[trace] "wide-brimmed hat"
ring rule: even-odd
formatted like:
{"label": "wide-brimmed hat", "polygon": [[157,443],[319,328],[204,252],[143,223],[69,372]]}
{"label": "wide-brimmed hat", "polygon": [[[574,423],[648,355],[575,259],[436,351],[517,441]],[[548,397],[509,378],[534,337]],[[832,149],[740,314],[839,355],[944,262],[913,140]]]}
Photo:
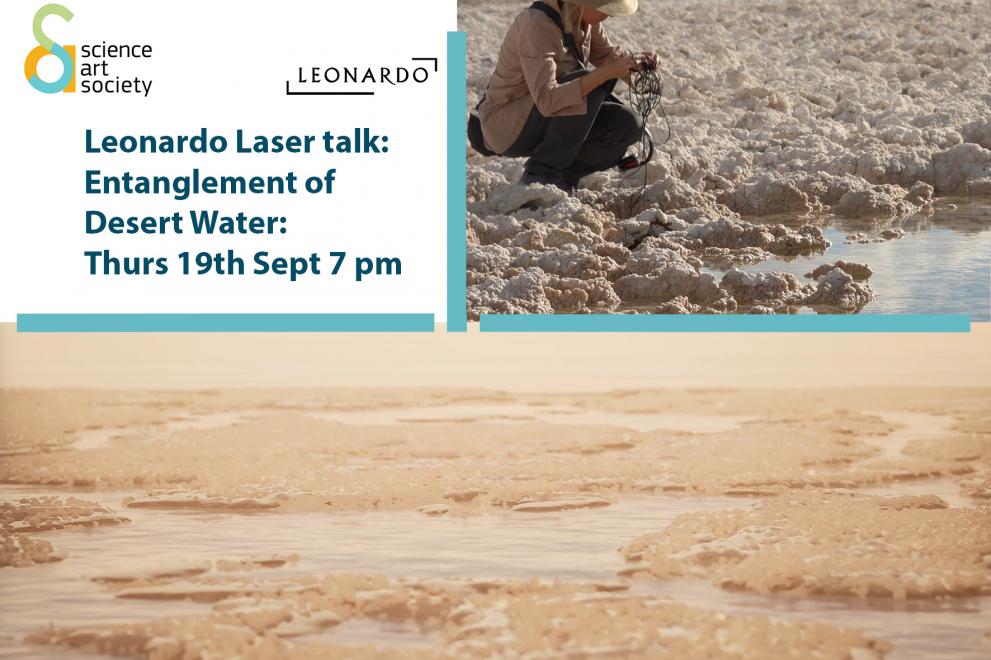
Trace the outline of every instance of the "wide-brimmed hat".
{"label": "wide-brimmed hat", "polygon": [[634,14],[638,8],[638,0],[568,0],[574,4],[595,9],[609,16],[626,16]]}

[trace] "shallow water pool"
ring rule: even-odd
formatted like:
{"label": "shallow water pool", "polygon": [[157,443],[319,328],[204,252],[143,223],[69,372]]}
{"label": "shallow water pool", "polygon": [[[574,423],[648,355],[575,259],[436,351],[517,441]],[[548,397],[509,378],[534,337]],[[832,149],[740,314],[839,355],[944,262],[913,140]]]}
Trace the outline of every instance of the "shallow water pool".
{"label": "shallow water pool", "polygon": [[[875,271],[869,282],[879,296],[866,306],[861,313],[966,313],[974,320],[991,320],[991,198],[955,198],[936,201],[932,212],[918,214],[894,223],[880,223],[867,219],[847,219],[831,216],[808,218],[773,217],[763,220],[795,226],[809,223],[822,226],[831,246],[822,254],[785,260],[777,259],[754,265],[742,266],[741,270],[755,272],[786,271],[805,281],[804,275],[819,265],[843,260],[868,264]],[[889,226],[906,231],[905,237],[881,243],[846,244],[847,236],[861,231],[870,236]],[[726,270],[704,269],[719,278]],[[802,307],[801,312],[808,313],[815,310]]]}
{"label": "shallow water pool", "polygon": [[[0,611],[0,657],[31,657],[31,650],[19,644],[20,637],[50,620],[59,625],[118,622],[209,611],[210,605],[182,601],[120,600],[90,578],[127,566],[131,569],[157,568],[190,562],[257,555],[299,553],[300,560],[280,568],[250,573],[260,578],[329,573],[377,573],[395,577],[540,578],[587,582],[616,582],[618,571],[625,567],[617,548],[646,531],[661,529],[681,513],[751,506],[755,500],[723,497],[660,496],[622,498],[609,507],[542,514],[508,512],[467,518],[428,518],[418,513],[397,511],[320,514],[242,514],[122,509],[133,522],[117,527],[56,532],[43,535],[70,553],[66,561],[23,569],[3,569]],[[740,614],[823,622],[860,629],[875,637],[896,643],[891,658],[984,658],[983,624],[991,609],[991,597],[897,603],[886,599],[806,598],[727,592],[706,583],[624,579],[635,592],[662,596],[682,603]],[[415,627],[357,620],[323,635],[327,641],[392,645],[430,643]],[[120,493],[87,493],[86,497],[120,509]],[[38,494],[28,487],[0,487],[3,499]],[[926,483],[915,483],[917,492],[928,492]]]}

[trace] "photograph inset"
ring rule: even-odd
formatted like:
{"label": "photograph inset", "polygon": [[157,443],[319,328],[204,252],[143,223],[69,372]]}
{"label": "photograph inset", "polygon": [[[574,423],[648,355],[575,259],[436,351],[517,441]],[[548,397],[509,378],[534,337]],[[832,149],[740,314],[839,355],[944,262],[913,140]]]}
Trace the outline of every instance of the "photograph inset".
{"label": "photograph inset", "polygon": [[458,21],[468,40],[467,305],[469,320],[484,314],[555,313],[959,313],[984,321],[991,315],[988,256],[991,246],[991,14],[979,2],[799,1],[754,4],[732,0],[592,0],[493,3],[461,0]]}

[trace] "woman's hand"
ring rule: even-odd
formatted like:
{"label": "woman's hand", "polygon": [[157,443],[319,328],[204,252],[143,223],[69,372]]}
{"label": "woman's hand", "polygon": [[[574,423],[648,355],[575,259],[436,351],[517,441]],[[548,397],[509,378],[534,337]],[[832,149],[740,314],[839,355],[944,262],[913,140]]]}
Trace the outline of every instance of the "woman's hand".
{"label": "woman's hand", "polygon": [[587,97],[593,90],[609,80],[619,79],[628,80],[631,69],[636,65],[632,55],[623,52],[619,55],[612,57],[593,69],[590,73],[581,77],[579,85],[582,97]]}
{"label": "woman's hand", "polygon": [[602,69],[606,79],[627,79],[631,71],[636,69],[636,61],[634,55],[624,51],[620,55],[614,56],[605,62],[597,69]]}
{"label": "woman's hand", "polygon": [[659,63],[659,57],[656,53],[650,52],[642,52],[634,55],[634,58],[636,62],[636,68],[633,70],[652,70],[656,69]]}

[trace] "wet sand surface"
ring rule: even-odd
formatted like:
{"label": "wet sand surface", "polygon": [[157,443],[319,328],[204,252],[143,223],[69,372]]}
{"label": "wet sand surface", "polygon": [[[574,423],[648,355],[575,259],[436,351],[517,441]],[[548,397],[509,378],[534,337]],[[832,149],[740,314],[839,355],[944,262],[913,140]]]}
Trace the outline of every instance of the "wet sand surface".
{"label": "wet sand surface", "polygon": [[[989,390],[887,389],[780,392],[716,390],[523,395],[477,390],[258,390],[158,393],[52,390],[3,392],[2,490],[5,568],[0,569],[2,654],[25,657],[58,649],[143,657],[176,657],[182,652],[314,657],[563,652],[653,656],[713,652],[752,658],[780,653],[784,638],[793,656],[987,657],[991,600],[991,466]],[[596,629],[595,621],[617,616],[629,625]],[[52,546],[24,552],[23,536]]]}

